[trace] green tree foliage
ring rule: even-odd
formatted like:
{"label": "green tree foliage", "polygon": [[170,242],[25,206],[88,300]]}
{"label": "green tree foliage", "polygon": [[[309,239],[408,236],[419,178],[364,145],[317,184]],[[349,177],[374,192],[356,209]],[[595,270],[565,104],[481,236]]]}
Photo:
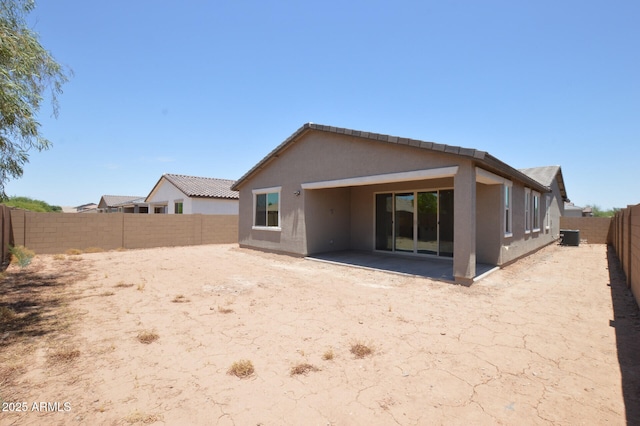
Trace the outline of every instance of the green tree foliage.
{"label": "green tree foliage", "polygon": [[38,35],[28,28],[25,18],[35,7],[35,0],[0,0],[0,197],[5,198],[5,183],[11,178],[20,178],[23,173],[23,165],[28,162],[28,153],[30,149],[44,150],[49,148],[52,143],[40,134],[40,124],[36,119],[36,115],[40,108],[46,93],[50,98],[54,116],[58,113],[57,95],[62,94],[62,86],[68,79],[66,70],[56,62],[49,52],[39,43]]}
{"label": "green tree foliage", "polygon": [[15,196],[7,199],[2,203],[8,206],[36,212],[61,212],[62,208],[59,206],[51,205],[43,201],[34,199],[27,197],[21,197]]}
{"label": "green tree foliage", "polygon": [[595,205],[587,205],[588,208],[589,206],[592,210],[592,215],[595,217],[610,217],[614,216],[615,212],[620,209],[615,208],[611,210],[601,210],[600,206],[593,204]]}

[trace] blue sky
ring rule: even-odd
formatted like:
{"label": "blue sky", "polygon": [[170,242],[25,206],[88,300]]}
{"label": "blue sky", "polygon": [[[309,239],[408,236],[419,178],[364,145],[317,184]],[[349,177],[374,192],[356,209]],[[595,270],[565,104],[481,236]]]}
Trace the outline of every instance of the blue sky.
{"label": "blue sky", "polygon": [[22,195],[45,200],[51,204],[72,206],[99,201],[102,195],[147,195],[163,173],[237,179],[306,121],[480,149],[517,168],[561,164],[570,199],[578,205],[595,204],[605,209],[639,203],[640,139],[640,2],[634,1],[332,1],[254,1],[236,0],[167,2],[146,0],[126,1],[41,0],[28,20],[43,44],[57,60],[75,72],[60,98],[60,116],[55,120],[48,105],[40,113],[41,130],[54,144],[48,151],[32,152],[22,178],[7,183],[7,195]]}

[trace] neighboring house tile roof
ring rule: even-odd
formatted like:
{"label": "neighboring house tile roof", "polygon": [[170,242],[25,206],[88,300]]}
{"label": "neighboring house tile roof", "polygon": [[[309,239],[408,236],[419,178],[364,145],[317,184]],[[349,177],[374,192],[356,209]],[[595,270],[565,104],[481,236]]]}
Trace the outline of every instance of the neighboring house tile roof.
{"label": "neighboring house tile roof", "polygon": [[207,198],[239,199],[239,192],[230,189],[234,182],[233,180],[213,178],[199,177],[174,174],[164,174],[156,184],[150,193],[146,198],[148,200],[162,181],[164,179],[172,184],[188,197]]}
{"label": "neighboring house tile roof", "polygon": [[448,145],[388,135],[336,127],[310,123],[306,123],[272,151],[232,185],[232,189],[239,189],[244,182],[267,165],[272,159],[276,158],[293,143],[306,133],[312,131],[317,131],[340,134],[393,144],[404,145],[466,157],[475,161],[491,171],[515,178],[539,190],[549,191],[549,186],[545,185],[501,161],[484,151],[474,149]]}
{"label": "neighboring house tile roof", "polygon": [[137,197],[139,198],[132,199],[116,204],[112,205],[115,207],[125,206],[136,205],[146,205],[145,201],[145,197]]}
{"label": "neighboring house tile roof", "polygon": [[560,166],[542,166],[544,167],[539,167],[520,169],[518,170],[521,172],[545,186],[549,187],[552,183],[554,179],[557,179],[560,191],[564,201],[569,202],[566,191]]}
{"label": "neighboring house tile roof", "polygon": [[131,203],[133,201],[141,198],[144,199],[144,197],[138,196],[125,196],[107,195],[103,195],[98,206],[99,208],[103,208],[115,206],[123,204]]}

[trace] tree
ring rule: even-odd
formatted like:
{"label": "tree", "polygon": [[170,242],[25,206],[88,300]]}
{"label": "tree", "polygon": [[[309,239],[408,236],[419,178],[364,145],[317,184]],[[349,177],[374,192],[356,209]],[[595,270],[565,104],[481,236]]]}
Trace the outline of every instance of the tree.
{"label": "tree", "polygon": [[62,208],[60,206],[50,205],[44,201],[20,196],[14,196],[7,199],[2,203],[8,206],[22,209],[37,212],[62,212]]}
{"label": "tree", "polygon": [[57,95],[62,94],[62,86],[68,79],[68,73],[39,42],[38,35],[28,28],[25,18],[35,7],[35,0],[0,0],[0,198],[6,199],[5,184],[9,179],[22,177],[23,165],[28,162],[28,153],[30,149],[44,150],[50,148],[51,142],[40,134],[40,123],[35,119],[43,101],[43,95],[48,91],[53,110],[53,115],[57,118],[58,108]]}
{"label": "tree", "polygon": [[612,217],[618,209],[615,208],[610,210],[602,210],[600,206],[595,204],[591,205],[586,205],[592,209],[592,213],[593,217]]}

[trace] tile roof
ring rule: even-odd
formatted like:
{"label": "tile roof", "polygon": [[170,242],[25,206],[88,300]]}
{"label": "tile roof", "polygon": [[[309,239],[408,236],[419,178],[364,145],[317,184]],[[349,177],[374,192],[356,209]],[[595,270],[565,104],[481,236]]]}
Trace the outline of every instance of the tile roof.
{"label": "tile roof", "polygon": [[550,186],[561,167],[559,166],[545,166],[543,167],[537,167],[520,169],[518,170],[535,180],[546,186]]}
{"label": "tile roof", "polygon": [[438,152],[466,157],[481,165],[491,171],[518,179],[533,187],[543,191],[548,191],[549,187],[532,178],[501,161],[484,151],[456,146],[447,145],[401,137],[329,126],[311,123],[306,123],[279,145],[232,185],[232,189],[238,189],[248,179],[263,168],[273,158],[277,158],[280,153],[309,131],[318,131],[339,134],[343,134],[348,136],[368,139],[385,143],[411,146]]}
{"label": "tile roof", "polygon": [[560,166],[556,165],[557,166],[548,166],[519,169],[519,171],[545,186],[549,187],[553,183],[553,179],[557,179],[560,191],[564,201],[570,201],[568,199]]}
{"label": "tile roof", "polygon": [[112,205],[115,207],[120,206],[139,205],[146,205],[145,201],[145,197],[137,197],[139,198],[132,199],[116,204]]}
{"label": "tile roof", "polygon": [[129,196],[107,195],[102,195],[99,205],[100,208],[112,207],[121,204],[125,204],[141,198],[144,199],[144,197],[138,196]]}
{"label": "tile roof", "polygon": [[234,182],[233,180],[222,179],[190,176],[175,174],[164,174],[161,179],[164,178],[189,197],[219,198],[232,199],[239,199],[239,193],[230,189]]}

